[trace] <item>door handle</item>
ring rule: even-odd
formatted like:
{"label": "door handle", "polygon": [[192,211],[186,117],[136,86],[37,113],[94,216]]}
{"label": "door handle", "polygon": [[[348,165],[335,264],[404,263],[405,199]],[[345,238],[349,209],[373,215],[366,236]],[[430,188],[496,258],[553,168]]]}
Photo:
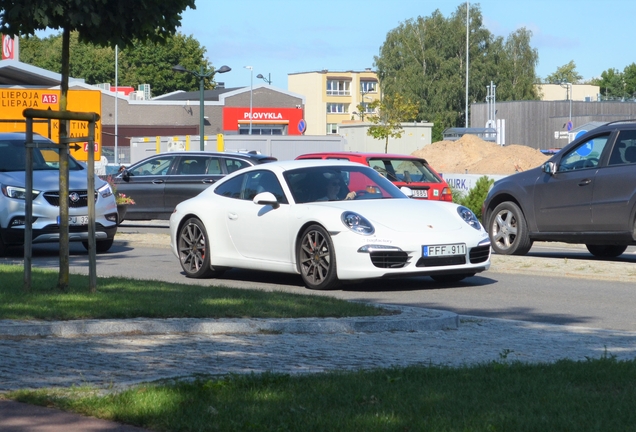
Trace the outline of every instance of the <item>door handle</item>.
{"label": "door handle", "polygon": [[588,185],[593,181],[590,179],[584,179],[586,180],[582,180],[578,185],[580,186],[584,186]]}
{"label": "door handle", "polygon": [[162,179],[156,179],[151,182],[154,184],[163,184],[165,181]]}
{"label": "door handle", "polygon": [[214,179],[205,179],[204,178],[203,183],[210,184],[214,183],[217,181]]}
{"label": "door handle", "polygon": [[228,218],[231,220],[237,220],[238,218],[238,214],[234,213],[228,213]]}

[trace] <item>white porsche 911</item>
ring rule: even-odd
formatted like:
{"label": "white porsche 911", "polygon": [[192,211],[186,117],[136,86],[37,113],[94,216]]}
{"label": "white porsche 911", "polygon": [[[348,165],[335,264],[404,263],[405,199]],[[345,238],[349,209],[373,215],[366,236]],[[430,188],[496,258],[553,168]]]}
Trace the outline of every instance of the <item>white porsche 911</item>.
{"label": "white porsche 911", "polygon": [[170,219],[171,248],[179,260],[186,276],[194,278],[219,277],[228,267],[300,274],[309,289],[332,289],[338,286],[339,281],[426,275],[440,282],[458,281],[488,269],[490,265],[490,242],[487,234],[472,211],[465,207],[446,202],[416,200],[408,198],[409,188],[399,189],[372,168],[351,162],[316,160],[296,160],[275,162],[248,168],[227,176],[195,197],[178,204]]}

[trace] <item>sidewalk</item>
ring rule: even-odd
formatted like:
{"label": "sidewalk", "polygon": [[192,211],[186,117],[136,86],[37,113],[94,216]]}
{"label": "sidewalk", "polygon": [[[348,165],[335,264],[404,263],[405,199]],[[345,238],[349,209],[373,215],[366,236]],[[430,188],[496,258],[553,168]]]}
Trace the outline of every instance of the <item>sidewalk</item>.
{"label": "sidewalk", "polygon": [[[64,387],[87,385],[116,391],[139,383],[202,374],[217,375],[271,372],[278,373],[318,373],[333,370],[353,370],[412,365],[444,365],[455,367],[497,361],[518,361],[531,363],[552,362],[562,359],[582,360],[612,355],[620,360],[636,358],[636,332],[613,331],[456,315],[447,312],[408,308],[405,316],[396,315],[379,324],[368,319],[317,320],[222,320],[218,322],[182,320],[139,320],[143,325],[123,321],[104,324],[85,322],[80,326],[69,323],[20,323],[0,321],[0,391],[23,388]],[[0,401],[0,431],[54,432],[97,431],[132,431],[137,429],[32,406]]]}

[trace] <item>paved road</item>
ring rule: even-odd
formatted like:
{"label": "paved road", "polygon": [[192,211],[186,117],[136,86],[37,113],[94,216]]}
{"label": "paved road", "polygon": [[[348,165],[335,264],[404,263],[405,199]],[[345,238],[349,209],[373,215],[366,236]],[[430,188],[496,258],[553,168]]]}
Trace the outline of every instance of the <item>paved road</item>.
{"label": "paved road", "polygon": [[[132,225],[124,227],[110,253],[98,255],[98,276],[120,276],[149,277],[177,283],[206,285],[219,284],[236,288],[253,288],[284,291],[302,294],[328,295],[340,298],[449,310],[461,314],[559,324],[622,330],[636,330],[632,305],[636,304],[636,253],[633,247],[619,259],[606,261],[595,259],[581,246],[554,244],[539,244],[525,257],[493,256],[491,270],[459,283],[441,285],[426,277],[392,280],[380,280],[348,285],[337,291],[321,292],[309,291],[305,289],[299,276],[252,271],[230,270],[220,279],[193,280],[183,277],[176,259],[167,248],[168,238],[163,227],[151,227],[155,232]],[[37,246],[35,265],[56,268],[59,261],[56,245]],[[82,245],[71,245],[73,271],[87,273],[87,255]],[[21,263],[23,258],[19,255],[0,261]]]}

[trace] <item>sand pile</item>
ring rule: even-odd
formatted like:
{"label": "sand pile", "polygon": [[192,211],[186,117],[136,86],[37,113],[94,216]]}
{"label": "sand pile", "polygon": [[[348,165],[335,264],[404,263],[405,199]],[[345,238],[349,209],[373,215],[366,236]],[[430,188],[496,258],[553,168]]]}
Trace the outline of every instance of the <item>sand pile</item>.
{"label": "sand pile", "polygon": [[544,163],[549,157],[538,150],[522,145],[509,145],[503,146],[483,140],[473,135],[465,135],[457,141],[439,141],[426,146],[412,153],[412,155],[425,158],[436,171],[443,173],[493,174],[505,175],[536,167]]}

